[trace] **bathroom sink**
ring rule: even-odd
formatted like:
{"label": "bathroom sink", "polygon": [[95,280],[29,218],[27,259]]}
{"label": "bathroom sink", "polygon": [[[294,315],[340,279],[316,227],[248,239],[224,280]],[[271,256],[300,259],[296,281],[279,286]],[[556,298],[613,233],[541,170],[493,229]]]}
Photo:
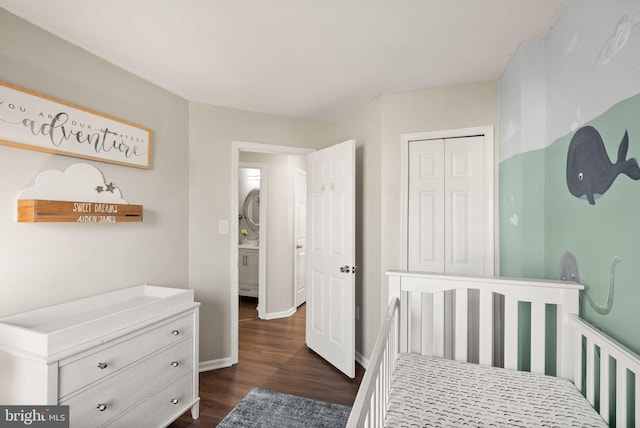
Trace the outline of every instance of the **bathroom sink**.
{"label": "bathroom sink", "polygon": [[259,247],[259,241],[256,239],[243,239],[241,245],[240,243],[238,247],[241,249],[258,249]]}

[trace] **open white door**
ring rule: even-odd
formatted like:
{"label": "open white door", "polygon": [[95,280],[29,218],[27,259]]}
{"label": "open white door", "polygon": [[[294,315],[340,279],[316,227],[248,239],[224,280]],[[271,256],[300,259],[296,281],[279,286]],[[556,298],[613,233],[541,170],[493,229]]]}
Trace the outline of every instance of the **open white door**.
{"label": "open white door", "polygon": [[308,224],[309,228],[307,254],[307,304],[306,337],[306,345],[352,379],[355,375],[355,201],[355,140],[350,140],[307,155],[307,182]]}

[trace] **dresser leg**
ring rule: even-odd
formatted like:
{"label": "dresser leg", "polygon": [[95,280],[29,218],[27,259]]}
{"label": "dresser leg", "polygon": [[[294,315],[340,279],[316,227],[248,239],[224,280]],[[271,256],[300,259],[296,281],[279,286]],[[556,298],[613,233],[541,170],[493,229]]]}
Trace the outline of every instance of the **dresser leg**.
{"label": "dresser leg", "polygon": [[191,407],[191,411],[192,419],[194,419],[194,420],[199,418],[199,403],[198,403]]}

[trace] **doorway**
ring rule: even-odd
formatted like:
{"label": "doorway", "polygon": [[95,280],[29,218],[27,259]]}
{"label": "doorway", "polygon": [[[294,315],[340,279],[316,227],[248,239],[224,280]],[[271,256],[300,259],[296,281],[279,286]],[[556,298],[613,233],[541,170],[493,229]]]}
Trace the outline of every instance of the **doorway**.
{"label": "doorway", "polygon": [[[293,286],[290,294],[291,308],[284,311],[268,312],[267,304],[271,296],[274,300],[278,300],[278,293],[271,293],[267,286],[268,275],[276,272],[268,272],[267,257],[267,251],[280,251],[273,246],[278,243],[279,239],[270,239],[269,229],[265,226],[269,216],[266,210],[269,196],[265,182],[271,176],[275,176],[276,171],[267,165],[265,168],[267,172],[261,178],[261,208],[265,206],[265,214],[261,218],[264,226],[261,225],[257,247],[259,255],[258,259],[259,278],[258,291],[259,299],[257,308],[261,319],[268,319],[289,316],[295,312]],[[239,231],[240,203],[238,193],[238,172],[243,154],[262,154],[296,156],[304,156],[316,150],[312,149],[234,141],[232,147],[231,172],[232,170],[231,189],[232,200],[230,220],[230,231]],[[238,240],[230,239],[231,267],[230,271],[231,291],[231,330],[230,334],[231,344],[231,363],[235,365],[238,361],[238,331],[239,312],[238,297],[239,291],[238,287],[239,269]],[[291,254],[291,264],[293,261],[292,240],[288,248]],[[272,235],[280,239],[280,231],[274,231]]]}
{"label": "doorway", "polygon": [[[259,246],[261,227],[267,224],[267,206],[266,202],[267,176],[267,165],[260,163],[241,162],[238,171],[238,219],[239,227],[236,234],[238,247],[238,277],[239,299],[239,320],[245,320],[256,319],[264,317],[264,304],[260,302],[259,286],[261,281],[260,258]],[[264,275],[261,276],[264,282]]]}

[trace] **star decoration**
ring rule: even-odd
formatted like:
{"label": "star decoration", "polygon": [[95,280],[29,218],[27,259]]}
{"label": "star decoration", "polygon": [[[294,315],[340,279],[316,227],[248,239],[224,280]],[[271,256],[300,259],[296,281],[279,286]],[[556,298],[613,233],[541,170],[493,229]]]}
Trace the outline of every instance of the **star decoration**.
{"label": "star decoration", "polygon": [[113,193],[114,193],[114,189],[117,187],[111,182],[112,183],[106,184],[106,191]]}
{"label": "star decoration", "polygon": [[97,186],[95,190],[96,190],[96,192],[100,193],[104,191],[104,190],[103,186]]}

